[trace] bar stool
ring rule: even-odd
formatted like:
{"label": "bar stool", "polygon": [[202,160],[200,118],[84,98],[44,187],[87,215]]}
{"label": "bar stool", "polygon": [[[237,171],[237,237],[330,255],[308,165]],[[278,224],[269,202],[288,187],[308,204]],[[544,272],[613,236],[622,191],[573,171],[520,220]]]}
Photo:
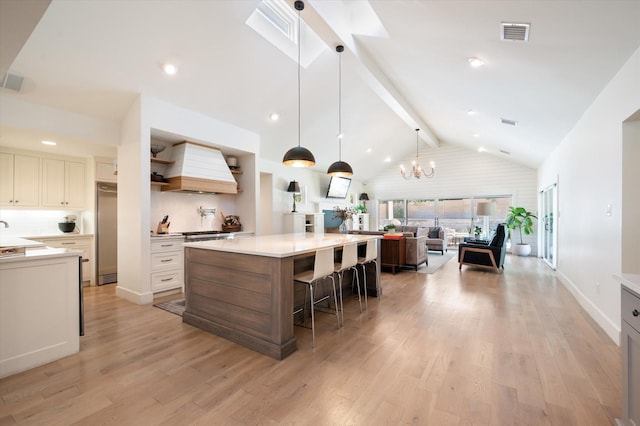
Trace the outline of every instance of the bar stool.
{"label": "bar stool", "polygon": [[[325,249],[318,249],[315,254],[314,269],[302,272],[298,274],[294,275],[294,281],[306,285],[310,294],[310,299],[312,330],[312,347],[315,348],[315,333],[314,306],[319,303],[331,297],[329,295],[319,300],[314,300],[314,287],[317,281],[326,278],[331,278],[333,287],[334,302],[336,307],[336,316],[338,324],[338,328],[340,328],[340,320],[338,310],[338,306],[336,293],[335,280],[333,276],[334,272],[334,249],[333,247]],[[304,310],[304,307],[293,312],[296,314]]]}
{"label": "bar stool", "polygon": [[341,263],[335,263],[334,267],[335,267],[334,271],[338,274],[339,279],[340,299],[340,308],[341,312],[342,326],[344,325],[344,311],[343,307],[342,284],[344,272],[353,268],[356,280],[358,292],[358,298],[360,305],[360,312],[362,312],[362,304],[360,294],[359,280],[356,267],[358,258],[357,255],[357,242],[345,244],[343,247]]}
{"label": "bar stool", "polygon": [[[377,240],[373,239],[367,241],[365,257],[359,257],[358,260],[357,265],[362,267],[363,271],[364,283],[364,288],[365,310],[369,309],[368,308],[367,295],[366,270],[366,264],[371,263],[375,263],[376,267],[376,272],[378,267],[377,262],[377,255],[378,257],[377,248]],[[381,297],[381,291],[379,295]]]}

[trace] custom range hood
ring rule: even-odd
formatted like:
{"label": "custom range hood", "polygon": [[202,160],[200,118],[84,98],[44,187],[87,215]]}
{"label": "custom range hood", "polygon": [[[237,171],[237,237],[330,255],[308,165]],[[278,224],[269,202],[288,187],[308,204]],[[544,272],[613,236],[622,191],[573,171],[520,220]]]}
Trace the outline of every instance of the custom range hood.
{"label": "custom range hood", "polygon": [[220,150],[209,146],[187,141],[173,144],[172,159],[175,162],[166,169],[165,176],[168,185],[162,187],[162,191],[174,191],[204,193],[238,194],[237,184]]}

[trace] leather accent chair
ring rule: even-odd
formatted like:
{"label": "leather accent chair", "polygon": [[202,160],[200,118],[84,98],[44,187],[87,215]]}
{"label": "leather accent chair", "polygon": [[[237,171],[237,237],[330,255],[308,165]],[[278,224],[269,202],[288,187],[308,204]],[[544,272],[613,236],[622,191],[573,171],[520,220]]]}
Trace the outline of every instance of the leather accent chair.
{"label": "leather accent chair", "polygon": [[499,224],[493,237],[489,242],[484,242],[472,241],[459,244],[458,261],[460,270],[463,265],[472,265],[492,268],[499,272],[501,268],[504,269],[504,262],[506,251],[506,229],[505,224]]}

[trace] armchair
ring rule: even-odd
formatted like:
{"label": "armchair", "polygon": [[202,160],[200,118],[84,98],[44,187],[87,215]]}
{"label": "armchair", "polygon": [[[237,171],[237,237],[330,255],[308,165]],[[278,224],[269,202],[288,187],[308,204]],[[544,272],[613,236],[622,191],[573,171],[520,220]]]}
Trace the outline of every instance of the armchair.
{"label": "armchair", "polygon": [[506,233],[504,224],[499,224],[493,237],[488,243],[484,242],[472,242],[460,243],[458,261],[460,270],[463,265],[473,265],[493,268],[500,272],[500,268],[504,269],[504,261],[506,250]]}

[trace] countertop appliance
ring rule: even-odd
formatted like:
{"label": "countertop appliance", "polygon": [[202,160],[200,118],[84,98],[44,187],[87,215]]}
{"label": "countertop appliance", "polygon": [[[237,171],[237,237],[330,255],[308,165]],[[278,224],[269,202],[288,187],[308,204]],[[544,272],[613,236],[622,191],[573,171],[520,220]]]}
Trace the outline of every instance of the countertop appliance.
{"label": "countertop appliance", "polygon": [[185,242],[206,241],[210,240],[233,239],[235,234],[229,232],[212,230],[204,231],[184,232],[181,234],[185,236]]}

